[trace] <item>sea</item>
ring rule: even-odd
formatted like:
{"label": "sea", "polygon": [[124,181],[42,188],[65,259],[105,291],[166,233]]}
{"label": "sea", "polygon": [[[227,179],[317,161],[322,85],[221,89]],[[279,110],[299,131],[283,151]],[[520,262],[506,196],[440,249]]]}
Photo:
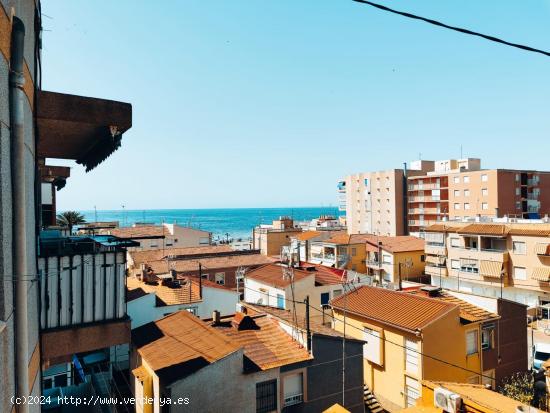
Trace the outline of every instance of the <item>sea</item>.
{"label": "sea", "polygon": [[231,238],[235,240],[241,239],[245,240],[251,237],[253,227],[262,224],[269,224],[281,216],[290,216],[296,221],[305,221],[324,215],[338,216],[342,214],[336,207],[295,207],[293,208],[240,208],[206,209],[172,209],[138,210],[95,210],[80,211],[88,222],[99,221],[118,221],[120,226],[130,226],[136,223],[149,223],[153,224],[168,223],[174,223],[213,232],[213,240]]}

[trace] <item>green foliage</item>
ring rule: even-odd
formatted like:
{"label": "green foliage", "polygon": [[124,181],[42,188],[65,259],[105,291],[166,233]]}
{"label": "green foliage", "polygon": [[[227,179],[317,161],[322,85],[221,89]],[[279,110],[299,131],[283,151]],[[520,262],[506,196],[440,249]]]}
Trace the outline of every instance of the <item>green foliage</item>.
{"label": "green foliage", "polygon": [[504,379],[499,392],[504,395],[520,402],[526,405],[531,405],[534,397],[534,378],[532,372],[524,372],[522,373],[516,373]]}
{"label": "green foliage", "polygon": [[73,226],[82,224],[86,222],[84,216],[78,212],[74,211],[67,211],[57,215],[56,219],[57,225],[69,228],[69,230],[72,234]]}

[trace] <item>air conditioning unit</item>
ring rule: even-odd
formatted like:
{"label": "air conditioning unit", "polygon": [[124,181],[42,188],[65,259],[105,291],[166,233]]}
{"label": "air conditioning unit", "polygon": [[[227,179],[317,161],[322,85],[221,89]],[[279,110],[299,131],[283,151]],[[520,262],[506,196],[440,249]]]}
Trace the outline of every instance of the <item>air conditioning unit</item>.
{"label": "air conditioning unit", "polygon": [[459,413],[462,401],[460,396],[447,389],[439,387],[434,390],[434,403],[435,407],[443,409],[446,413]]}

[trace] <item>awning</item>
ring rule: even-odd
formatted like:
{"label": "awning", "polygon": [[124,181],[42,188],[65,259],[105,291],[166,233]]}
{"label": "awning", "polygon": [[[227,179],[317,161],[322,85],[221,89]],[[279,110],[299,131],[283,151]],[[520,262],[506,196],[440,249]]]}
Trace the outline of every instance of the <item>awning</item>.
{"label": "awning", "polygon": [[502,262],[490,261],[484,260],[480,260],[480,267],[479,271],[482,276],[496,278],[500,278],[503,264]]}
{"label": "awning", "polygon": [[132,374],[141,382],[150,377],[149,373],[148,372],[144,366],[141,366],[137,368],[132,370]]}
{"label": "awning", "polygon": [[121,145],[122,134],[132,126],[132,106],[128,103],[52,92],[40,91],[38,95],[37,117],[38,133],[38,156],[42,158],[52,158],[71,159],[84,166],[88,172],[104,160]]}
{"label": "awning", "polygon": [[531,278],[540,281],[549,281],[550,279],[550,267],[535,267],[532,272]]}
{"label": "awning", "polygon": [[539,243],[535,245],[535,251],[537,255],[550,255],[550,244],[547,244]]}

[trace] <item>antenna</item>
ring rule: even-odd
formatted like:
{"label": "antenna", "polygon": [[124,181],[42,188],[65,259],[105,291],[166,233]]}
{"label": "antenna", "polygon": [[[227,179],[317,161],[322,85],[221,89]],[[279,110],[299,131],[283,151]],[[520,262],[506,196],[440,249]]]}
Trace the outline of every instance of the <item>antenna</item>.
{"label": "antenna", "polygon": [[460,159],[463,159],[463,147],[464,146],[460,145]]}
{"label": "antenna", "polygon": [[297,328],[298,323],[296,311],[296,305],[294,289],[294,269],[290,266],[283,266],[282,269],[283,275],[283,279],[290,280],[291,293],[292,297],[292,309],[293,321],[292,336],[294,339],[298,337],[298,326]]}

